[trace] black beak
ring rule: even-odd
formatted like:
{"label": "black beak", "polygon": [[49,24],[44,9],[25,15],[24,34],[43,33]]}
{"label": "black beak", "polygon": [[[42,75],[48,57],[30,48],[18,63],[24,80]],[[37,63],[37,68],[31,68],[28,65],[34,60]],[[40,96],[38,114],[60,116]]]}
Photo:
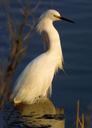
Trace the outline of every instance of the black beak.
{"label": "black beak", "polygon": [[59,19],[59,20],[63,20],[71,23],[75,23],[75,22],[69,19],[62,16],[59,16],[55,15],[53,16]]}
{"label": "black beak", "polygon": [[61,17],[60,19],[71,23],[75,23],[75,22],[71,20],[64,17]]}

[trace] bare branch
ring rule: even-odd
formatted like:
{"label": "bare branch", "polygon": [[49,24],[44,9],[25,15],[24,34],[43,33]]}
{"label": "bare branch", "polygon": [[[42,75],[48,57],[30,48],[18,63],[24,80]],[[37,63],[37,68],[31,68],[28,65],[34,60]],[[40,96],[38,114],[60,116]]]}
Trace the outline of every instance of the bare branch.
{"label": "bare branch", "polygon": [[34,26],[28,25],[30,29],[28,33],[27,33],[23,39],[24,43],[30,36],[31,38],[33,34],[34,34],[37,23],[33,23],[35,24],[33,25]]}
{"label": "bare branch", "polygon": [[8,26],[9,30],[8,28],[10,35],[10,36],[12,39],[13,40],[17,39],[16,38],[16,34],[14,24],[12,17],[11,18],[10,14],[7,15],[8,21]]}
{"label": "bare branch", "polygon": [[32,14],[37,10],[40,5],[42,1],[43,0],[38,0],[38,2],[35,7],[31,10],[31,14]]}
{"label": "bare branch", "polygon": [[[23,43],[23,42],[27,40],[28,38],[29,40],[30,35],[32,35],[35,29],[36,24],[35,19],[33,20],[31,25],[29,25],[29,32],[23,37],[24,30],[28,25],[28,20],[30,16],[30,14],[33,19],[33,14],[36,10],[40,4],[40,2],[41,0],[38,1],[37,4],[32,11],[30,11],[29,4],[28,2],[23,8],[22,6],[22,13],[23,19],[20,24],[18,28],[18,30],[16,30],[16,26],[15,26],[13,18],[10,11],[9,10],[9,5],[8,0],[4,0],[5,6],[6,13],[8,21],[8,26],[9,32],[11,39],[11,40],[10,44],[9,44],[11,48],[9,56],[8,61],[7,67],[4,75],[2,81],[0,81],[0,87],[1,85],[0,94],[1,99],[0,102],[0,107],[2,107],[2,105],[3,105],[5,101],[9,99],[9,96],[11,92],[11,87],[10,87],[12,80],[14,74],[17,67],[18,66],[21,59],[25,53],[28,47],[28,44],[30,43],[26,43],[25,47]],[[6,1],[8,2],[5,3],[5,1]],[[2,76],[2,73],[1,74]]]}

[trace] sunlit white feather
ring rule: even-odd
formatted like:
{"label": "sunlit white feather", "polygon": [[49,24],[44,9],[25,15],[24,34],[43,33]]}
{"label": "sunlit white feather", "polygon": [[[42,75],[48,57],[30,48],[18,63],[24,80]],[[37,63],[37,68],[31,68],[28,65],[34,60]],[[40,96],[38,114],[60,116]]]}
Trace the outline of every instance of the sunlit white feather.
{"label": "sunlit white feather", "polygon": [[46,12],[40,17],[40,20],[37,26],[37,31],[41,33],[44,31],[46,32],[49,40],[49,49],[44,53],[37,57],[31,62],[28,65],[24,70],[20,76],[17,81],[16,86],[11,96],[14,100],[15,103],[19,103],[23,102],[29,104],[31,104],[35,102],[40,98],[38,97],[47,97],[48,95],[48,93],[49,89],[51,93],[52,83],[52,82],[55,72],[59,69],[57,68],[63,69],[63,56],[60,42],[60,38],[58,33],[54,26],[53,25],[53,21],[59,20],[55,18],[54,15],[56,15],[60,16],[60,14],[55,10],[50,10]]}

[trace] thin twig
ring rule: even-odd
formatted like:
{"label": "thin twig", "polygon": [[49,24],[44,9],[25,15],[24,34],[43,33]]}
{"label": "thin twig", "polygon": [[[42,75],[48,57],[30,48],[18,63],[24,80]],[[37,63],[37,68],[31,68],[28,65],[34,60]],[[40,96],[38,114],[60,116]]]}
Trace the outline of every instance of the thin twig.
{"label": "thin twig", "polygon": [[38,8],[42,2],[42,0],[38,0],[38,2],[35,7],[31,10],[31,14],[35,12]]}

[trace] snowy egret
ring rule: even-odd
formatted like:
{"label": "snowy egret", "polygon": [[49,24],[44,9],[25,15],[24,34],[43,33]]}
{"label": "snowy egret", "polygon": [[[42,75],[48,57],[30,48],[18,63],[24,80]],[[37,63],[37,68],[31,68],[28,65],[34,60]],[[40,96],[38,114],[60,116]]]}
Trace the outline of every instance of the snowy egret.
{"label": "snowy egret", "polygon": [[36,27],[38,32],[42,35],[44,39],[46,44],[48,44],[48,48],[46,52],[43,53],[34,59],[28,65],[24,70],[17,80],[16,85],[12,93],[11,97],[13,100],[15,104],[23,103],[27,104],[31,104],[36,102],[40,98],[45,98],[49,95],[47,94],[51,94],[52,86],[52,81],[55,73],[59,68],[62,69],[63,69],[63,56],[62,51],[59,34],[55,28],[53,24],[54,21],[64,20],[69,22],[73,23],[73,21],[63,17],[64,16],[61,16],[59,12],[55,10],[51,9],[49,10],[46,11],[46,12],[42,14]]}

